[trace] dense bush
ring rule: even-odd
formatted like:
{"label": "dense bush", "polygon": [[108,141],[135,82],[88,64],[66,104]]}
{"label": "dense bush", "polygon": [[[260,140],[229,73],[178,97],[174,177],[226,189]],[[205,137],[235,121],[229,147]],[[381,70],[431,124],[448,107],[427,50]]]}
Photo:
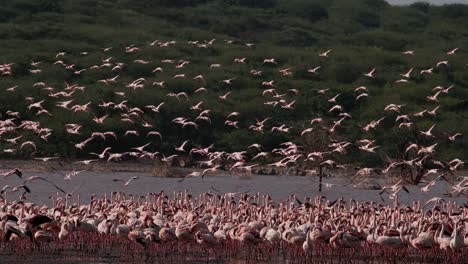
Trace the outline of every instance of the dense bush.
{"label": "dense bush", "polygon": [[328,18],[328,13],[327,9],[320,4],[313,1],[295,0],[283,0],[278,3],[278,10],[281,12],[291,16],[296,16],[301,17],[308,20],[308,21],[313,22],[319,21]]}

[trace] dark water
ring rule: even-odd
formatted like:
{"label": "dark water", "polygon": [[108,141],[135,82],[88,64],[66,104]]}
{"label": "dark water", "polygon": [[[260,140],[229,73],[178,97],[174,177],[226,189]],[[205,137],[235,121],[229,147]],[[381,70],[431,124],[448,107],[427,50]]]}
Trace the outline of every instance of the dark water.
{"label": "dark water", "polygon": [[[58,173],[24,173],[23,178],[33,175],[37,175],[51,180],[67,192],[71,192],[81,184],[80,190],[74,194],[80,193],[82,203],[88,201],[92,193],[101,197],[106,191],[109,195],[111,191],[122,191],[129,194],[144,195],[150,192],[156,193],[162,190],[171,196],[174,191],[181,191],[186,189],[194,195],[204,192],[213,191],[212,186],[223,192],[240,192],[249,191],[253,193],[257,192],[270,194],[277,201],[285,199],[294,193],[300,200],[305,196],[313,196],[318,195],[318,177],[282,176],[252,176],[247,178],[236,176],[211,176],[203,178],[189,178],[179,184],[180,178],[168,178],[152,177],[146,174],[130,173],[111,173],[83,172],[68,181],[64,180],[62,175]],[[367,190],[354,188],[350,185],[346,186],[339,186],[335,185],[328,187],[324,184],[322,195],[331,200],[340,197],[362,201],[375,201],[382,202],[382,198],[388,203],[393,203],[387,195],[379,196],[379,190]],[[418,200],[424,202],[433,197],[441,197],[448,201],[467,202],[467,196],[448,197],[443,194],[451,189],[450,185],[443,181],[439,181],[431,187],[429,192],[425,193],[420,191],[421,186],[405,186],[410,190],[409,194],[403,191],[399,192],[399,202],[405,204]],[[48,183],[38,180],[28,184],[33,193],[26,195],[28,200],[37,203],[51,205],[50,196],[56,194],[57,190]],[[17,186],[23,183],[17,176],[11,176],[6,179],[0,179],[3,185]],[[335,184],[350,184],[345,178],[324,178],[324,183]],[[133,181],[127,186],[123,186],[123,182],[114,182],[113,179],[118,178],[126,180],[134,176],[139,176],[139,179]],[[16,193],[8,193],[9,200],[19,197],[21,190]],[[387,183],[381,179],[376,181],[383,186]]]}

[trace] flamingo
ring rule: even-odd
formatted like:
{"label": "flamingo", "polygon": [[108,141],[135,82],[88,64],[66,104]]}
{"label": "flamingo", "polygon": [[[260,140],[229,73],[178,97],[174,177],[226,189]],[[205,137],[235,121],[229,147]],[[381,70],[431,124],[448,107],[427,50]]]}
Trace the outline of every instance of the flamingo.
{"label": "flamingo", "polygon": [[319,53],[319,57],[328,57],[329,53],[333,50],[330,49],[324,52]]}
{"label": "flamingo", "polygon": [[315,74],[319,74],[317,72],[321,67],[322,66],[318,66],[307,70],[307,72]]}
{"label": "flamingo", "polygon": [[115,182],[122,182],[123,184],[123,186],[127,186],[134,180],[139,179],[139,177],[138,176],[134,176],[129,179],[125,181],[125,180],[119,178],[115,179],[112,180]]}
{"label": "flamingo", "polygon": [[434,137],[433,133],[432,135],[432,130],[433,130],[436,124],[434,124],[426,131],[418,131],[421,132],[419,133],[428,137]]}
{"label": "flamingo", "polygon": [[223,95],[218,97],[222,100],[227,100],[227,97],[233,92],[230,91],[226,93]]}
{"label": "flamingo", "polygon": [[457,50],[458,52],[459,48],[455,48],[451,50],[446,53],[448,55],[455,55],[456,53]]}
{"label": "flamingo", "polygon": [[399,74],[403,77],[409,79],[410,78],[410,74],[411,74],[414,68],[411,68],[409,71],[403,74]]}
{"label": "flamingo", "polygon": [[409,50],[402,52],[402,54],[407,55],[415,55],[414,50]]}
{"label": "flamingo", "polygon": [[364,76],[371,78],[374,78],[374,75],[373,75],[376,69],[377,68],[373,68],[370,72],[364,74]]}
{"label": "flamingo", "polygon": [[184,148],[189,141],[190,140],[186,140],[178,147],[174,149],[181,152],[185,152],[185,149]]}

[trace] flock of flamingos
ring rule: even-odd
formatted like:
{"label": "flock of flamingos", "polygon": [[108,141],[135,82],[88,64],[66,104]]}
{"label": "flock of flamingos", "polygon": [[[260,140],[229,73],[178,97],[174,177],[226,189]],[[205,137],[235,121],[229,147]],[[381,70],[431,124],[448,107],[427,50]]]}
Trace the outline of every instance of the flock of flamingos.
{"label": "flock of flamingos", "polygon": [[[169,195],[163,192],[137,196],[116,192],[102,196],[93,196],[89,205],[71,201],[78,195],[79,187],[70,192],[46,177],[36,176],[24,177],[21,168],[3,172],[3,177],[18,177],[18,186],[4,186],[1,191],[0,228],[3,234],[2,250],[25,258],[30,252],[45,252],[61,254],[76,251],[84,258],[88,255],[106,255],[118,249],[118,254],[149,259],[155,256],[168,259],[195,256],[241,258],[255,262],[270,261],[282,258],[292,261],[319,258],[323,256],[360,261],[386,259],[399,262],[428,261],[461,263],[468,260],[468,204],[459,204],[436,197],[430,200],[403,205],[396,202],[392,205],[341,199],[330,201],[323,196],[300,198],[293,196],[281,202],[273,201],[270,196],[257,193],[229,193],[207,192],[194,197],[186,191]],[[331,157],[346,155],[353,146],[359,151],[375,154],[379,147],[373,139],[363,138],[356,141],[331,141],[326,151],[304,152],[301,146],[293,142],[284,142],[269,152],[256,142],[246,150],[229,153],[213,150],[214,146],[195,146],[189,138],[173,148],[173,153],[148,152],[154,140],[163,140],[164,136],[142,115],[157,114],[167,104],[189,103],[196,96],[213,93],[204,87],[195,88],[191,95],[184,92],[175,93],[168,91],[166,102],[140,107],[133,106],[127,92],[118,89],[114,92],[119,101],[107,101],[104,97],[78,105],[79,93],[85,93],[87,88],[78,84],[65,84],[64,88],[53,87],[42,81],[32,85],[48,94],[45,98],[25,97],[25,113],[6,111],[0,121],[0,139],[10,147],[2,149],[5,154],[29,151],[36,153],[38,140],[43,145],[54,133],[45,120],[54,118],[52,109],[74,113],[88,113],[90,122],[103,125],[109,117],[117,115],[122,123],[136,128],[119,135],[114,131],[95,131],[90,135],[83,135],[81,129],[88,124],[63,123],[67,135],[87,138],[74,142],[74,146],[84,153],[90,141],[124,140],[129,137],[146,137],[147,144],[132,147],[128,152],[114,152],[109,145],[99,153],[87,153],[95,158],[76,162],[84,166],[99,161],[109,162],[132,158],[143,159],[159,159],[167,163],[179,155],[199,156],[201,169],[194,171],[181,180],[215,174],[221,170],[234,172],[250,171],[267,159],[277,161],[265,165],[280,168],[290,167],[306,161],[318,162],[319,166],[337,169],[345,167]],[[458,141],[462,133],[442,134],[434,132],[435,123],[424,130],[418,130],[417,134],[432,143],[428,145],[408,144],[404,153],[411,153],[412,158],[390,161],[386,168],[356,168],[355,175],[369,177],[377,172],[386,175],[402,167],[426,166],[429,159],[432,165],[424,177],[431,179],[420,189],[427,193],[437,180],[447,180],[447,175],[452,176],[450,196],[467,196],[468,178],[455,175],[464,164],[463,160],[438,161],[433,157],[438,143],[433,140],[444,136],[450,141]],[[139,78],[126,83],[119,81],[130,66],[106,54],[118,48],[107,47],[97,51],[103,53],[103,60],[85,69],[66,62],[69,55],[64,51],[56,54],[53,64],[78,76],[92,71],[105,73],[109,76],[95,82],[107,87],[116,86],[136,92],[145,89],[170,89],[170,80]],[[316,130],[326,130],[329,135],[336,133],[344,122],[352,118],[340,103],[340,94],[333,94],[330,89],[321,89],[316,92],[331,104],[327,114],[337,118],[313,117],[309,127],[297,130],[283,123],[270,124],[272,117],[255,117],[248,129],[261,133],[297,133],[301,136],[313,135]],[[401,129],[416,129],[412,119],[435,116],[440,106],[438,98],[448,94],[455,86],[437,86],[426,99],[436,106],[417,113],[404,113],[405,105],[389,104],[382,110],[387,114],[362,126],[363,131],[376,130],[384,119],[395,118],[395,126]],[[144,47],[131,45],[124,48],[125,54],[135,56],[133,63],[152,67],[156,76],[169,68],[176,71],[172,79],[191,78],[196,85],[203,85],[206,79],[202,74],[190,76],[182,71],[193,62],[182,59],[146,60],[138,57],[140,50],[147,48],[168,48],[178,44],[174,41],[155,41]],[[261,94],[265,99],[265,107],[276,107],[289,111],[293,111],[300,90],[290,89],[282,93],[273,80],[261,80]],[[175,126],[194,131],[211,123],[210,113],[215,110],[206,108],[202,100],[190,105],[186,113],[197,113],[196,118],[181,116],[170,121]],[[28,194],[35,190],[30,186],[37,181],[43,181],[51,186],[53,205],[49,207],[28,202]],[[227,102],[236,91],[228,88],[235,82],[236,77],[217,81],[226,89],[222,94],[216,95],[221,102]],[[383,187],[381,191],[396,200],[400,190],[407,191],[404,180]],[[275,58],[265,58],[257,69],[251,69],[250,75],[261,78],[264,66],[276,69],[279,63]],[[226,116],[225,125],[236,129],[240,125],[236,119],[242,112],[242,106]],[[370,95],[366,86],[354,88],[356,105]],[[0,64],[0,74],[5,78],[14,78],[13,63]],[[40,77],[44,62],[32,61],[28,73]],[[431,67],[420,70],[418,74],[435,74],[434,69],[451,63],[447,60],[437,62]],[[216,40],[206,41],[189,41],[190,45],[202,49],[215,45]],[[396,83],[410,82],[415,69],[411,68],[400,76]],[[293,67],[277,69],[281,77],[293,76]],[[64,181],[70,181],[79,176],[79,170],[64,174]],[[113,179],[126,186],[138,180],[138,176],[127,179]],[[363,74],[363,78],[374,78],[379,69],[374,68]],[[9,200],[7,195],[19,191],[23,194],[18,200]],[[13,94],[23,88],[18,84],[5,89]],[[248,58],[234,58],[233,64],[248,64]],[[332,49],[317,54],[325,59],[334,54]],[[309,74],[320,74],[321,65],[308,69]],[[220,64],[211,64],[206,67],[212,71],[225,67]],[[45,163],[58,157],[33,157]],[[448,57],[457,55],[458,48],[445,53]],[[412,56],[416,51],[404,51],[401,56]],[[254,47],[254,43],[244,43],[247,49]],[[227,40],[226,45],[240,45]],[[90,53],[82,52],[78,56],[85,57]],[[108,112],[100,117],[97,112]],[[31,116],[31,121],[22,116]],[[318,173],[310,169],[309,174]],[[356,188],[360,183],[352,183]]]}
{"label": "flock of flamingos", "polygon": [[406,206],[392,207],[372,202],[346,201],[342,198],[332,202],[321,196],[300,200],[293,195],[288,199],[276,204],[269,195],[232,193],[220,194],[204,193],[194,197],[187,192],[174,192],[172,199],[164,193],[149,193],[145,196],[127,196],[122,193],[116,192],[101,198],[93,197],[89,205],[68,204],[66,198],[58,197],[52,207],[37,205],[29,202],[17,201],[2,206],[2,226],[4,234],[3,250],[24,256],[32,252],[63,252],[80,249],[82,254],[104,256],[118,249],[121,257],[137,256],[167,258],[177,256],[199,256],[203,254],[232,259],[241,257],[253,261],[274,261],[280,255],[292,261],[298,257],[319,260],[322,255],[325,259],[339,257],[358,260],[387,258],[399,263],[421,261],[434,261],[440,263],[446,260],[462,263],[468,256],[467,250],[468,238],[465,233],[467,208],[451,202],[445,203],[439,200],[424,204],[416,203]]}

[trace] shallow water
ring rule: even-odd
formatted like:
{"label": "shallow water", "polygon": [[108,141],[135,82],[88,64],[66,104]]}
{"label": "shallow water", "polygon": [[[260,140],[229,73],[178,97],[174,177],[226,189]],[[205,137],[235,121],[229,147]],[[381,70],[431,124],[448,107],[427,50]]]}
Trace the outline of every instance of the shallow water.
{"label": "shallow water", "polygon": [[[74,263],[86,264],[91,263],[159,263],[172,264],[185,263],[190,264],[213,263],[245,264],[249,263],[256,264],[331,263],[354,263],[358,264],[373,263],[383,264],[388,263],[414,264],[419,263],[466,263],[462,261],[468,258],[468,248],[457,253],[437,249],[430,251],[418,251],[414,249],[392,249],[375,246],[371,251],[364,241],[360,250],[349,248],[343,248],[335,249],[327,245],[317,245],[305,254],[300,246],[293,246],[283,241],[278,244],[261,244],[245,246],[227,241],[223,246],[209,249],[204,245],[177,243],[170,243],[162,244],[152,243],[145,249],[131,241],[123,239],[105,240],[104,243],[89,237],[94,235],[80,233],[68,241],[53,241],[48,244],[35,245],[30,243],[25,244],[15,240],[7,245],[3,245],[0,255],[1,263],[31,263],[42,264],[59,263],[63,264]],[[18,250],[17,244],[22,244],[22,250]]]}
{"label": "shallow water", "polygon": [[[223,192],[243,192],[248,191],[252,193],[257,192],[270,194],[272,198],[278,201],[288,198],[291,194],[295,194],[299,200],[306,196],[312,197],[319,194],[318,189],[318,177],[282,176],[263,176],[257,175],[246,178],[237,176],[210,176],[203,178],[189,178],[179,183],[180,178],[170,178],[152,177],[147,174],[137,173],[110,173],[84,172],[74,177],[69,181],[65,181],[62,175],[56,172],[49,173],[24,173],[23,178],[36,175],[49,179],[69,193],[82,184],[79,191],[81,202],[88,202],[92,193],[101,197],[106,191],[109,195],[111,191],[122,191],[129,194],[144,195],[149,192],[157,193],[163,190],[171,197],[174,191],[187,190],[194,195],[204,192],[213,191],[212,186]],[[442,197],[447,201],[451,200],[460,203],[467,202],[467,196],[448,197],[443,194],[451,189],[450,185],[444,181],[438,181],[426,194],[419,189],[424,185],[416,186],[406,186],[411,193],[399,192],[399,203],[408,204],[416,200],[424,202],[433,197]],[[335,186],[328,187],[324,186],[321,194],[332,200],[342,197],[346,199],[354,199],[360,201],[373,201],[382,202],[382,198],[388,203],[393,203],[386,194],[379,196],[379,190],[367,190],[354,188],[350,185],[346,186]],[[37,180],[28,184],[33,193],[27,195],[27,200],[37,203],[51,205],[50,196],[56,194],[57,190],[47,182]],[[15,176],[1,180],[3,185],[7,184],[13,187],[22,184],[22,180]],[[332,184],[350,184],[345,178],[324,178],[322,182]],[[127,186],[123,186],[122,182],[114,182],[113,179],[118,178],[126,180],[134,176],[139,176],[139,179],[133,181]],[[21,191],[14,193],[8,192],[9,200],[19,197]],[[382,185],[388,185],[384,179],[374,179],[373,181]]]}

